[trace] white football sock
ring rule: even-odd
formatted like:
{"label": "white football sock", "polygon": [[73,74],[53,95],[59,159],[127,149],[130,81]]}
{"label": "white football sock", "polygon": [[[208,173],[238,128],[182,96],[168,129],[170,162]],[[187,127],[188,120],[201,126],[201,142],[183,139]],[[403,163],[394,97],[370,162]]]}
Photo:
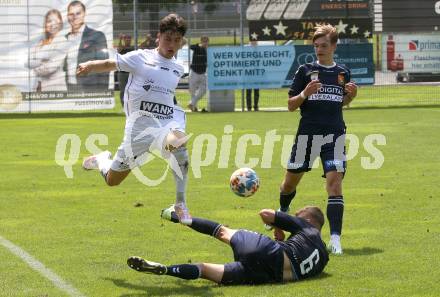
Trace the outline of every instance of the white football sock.
{"label": "white football sock", "polygon": [[99,158],[99,156],[96,160],[98,165],[98,168],[104,178],[106,177],[107,173],[111,167],[113,160],[106,158]]}
{"label": "white football sock", "polygon": [[331,237],[331,241],[334,242],[340,242],[340,235],[334,234],[332,234]]}
{"label": "white football sock", "polygon": [[185,197],[186,199],[186,193],[188,174],[189,161],[188,160],[188,153],[186,147],[181,147],[172,152],[172,154],[176,159],[178,164],[178,168],[180,168],[181,178],[179,176],[174,170],[172,170],[176,185],[176,203],[181,203],[186,204]]}

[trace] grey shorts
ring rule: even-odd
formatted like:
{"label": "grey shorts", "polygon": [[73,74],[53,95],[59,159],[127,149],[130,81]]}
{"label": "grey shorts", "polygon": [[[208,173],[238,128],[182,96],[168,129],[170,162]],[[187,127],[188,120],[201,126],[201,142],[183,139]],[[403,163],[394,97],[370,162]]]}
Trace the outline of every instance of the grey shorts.
{"label": "grey shorts", "polygon": [[168,121],[161,121],[149,116],[131,116],[127,118],[125,128],[123,141],[118,148],[112,163],[111,168],[114,171],[120,172],[132,169],[135,167],[140,166],[147,158],[149,153],[157,152],[158,155],[163,149],[163,145],[165,138],[171,130],[178,130],[185,133],[186,123],[186,119],[185,112],[179,107],[175,105],[174,110],[173,119]]}

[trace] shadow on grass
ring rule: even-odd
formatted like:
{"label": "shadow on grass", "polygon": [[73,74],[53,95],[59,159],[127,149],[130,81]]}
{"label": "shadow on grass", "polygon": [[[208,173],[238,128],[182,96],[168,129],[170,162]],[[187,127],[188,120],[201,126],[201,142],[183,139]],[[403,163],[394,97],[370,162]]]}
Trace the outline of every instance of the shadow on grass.
{"label": "shadow on grass", "polygon": [[0,114],[0,120],[13,119],[48,119],[71,118],[80,118],[101,117],[125,117],[125,114],[121,112],[95,112],[73,113],[58,113],[52,112],[54,113],[12,113]]}
{"label": "shadow on grass", "polygon": [[348,248],[344,248],[343,251],[344,255],[355,256],[363,256],[376,254],[381,253],[385,252],[384,251],[383,249],[374,248],[370,247],[365,247],[358,249]]}
{"label": "shadow on grass", "polygon": [[169,287],[159,286],[139,285],[130,283],[125,280],[121,279],[105,278],[105,279],[113,282],[116,286],[133,290],[142,291],[138,293],[128,294],[123,294],[119,297],[135,297],[158,296],[171,296],[175,295],[178,296],[182,295],[197,296],[202,296],[207,297],[214,296],[214,294],[211,290],[212,286],[217,286],[213,283],[210,287],[210,285],[206,285],[201,287],[191,285],[190,281],[181,281],[179,280],[174,283],[178,285],[178,287]]}
{"label": "shadow on grass", "polygon": [[[298,282],[316,282],[318,280],[323,280],[327,278],[332,276],[332,275],[324,271],[318,275],[304,279],[303,279]],[[292,282],[288,282],[286,283],[282,283],[285,284],[292,284]],[[294,281],[293,283],[295,283]]]}
{"label": "shadow on grass", "polygon": [[319,279],[324,279],[332,276],[331,275],[331,274],[324,272],[320,273],[319,275],[303,280],[306,281],[311,281]]}
{"label": "shadow on grass", "polygon": [[[218,292],[211,292],[212,288],[216,288],[223,287],[223,285],[219,285],[212,283],[209,285],[205,285],[201,287],[191,285],[190,281],[179,280],[175,281],[176,286],[167,288],[162,286],[155,285],[155,286],[132,284],[123,279],[105,278],[105,280],[109,280],[119,287],[133,290],[142,291],[139,293],[123,294],[118,297],[135,297],[158,296],[167,296],[182,295],[197,296],[210,297],[218,294]],[[319,275],[306,279],[300,281],[303,282],[322,280],[332,276],[331,274],[322,271]],[[253,285],[240,285],[243,286],[255,287],[262,286],[281,286],[290,284],[294,284],[291,282],[287,282],[285,283],[276,283]],[[229,285],[224,287],[230,287]]]}

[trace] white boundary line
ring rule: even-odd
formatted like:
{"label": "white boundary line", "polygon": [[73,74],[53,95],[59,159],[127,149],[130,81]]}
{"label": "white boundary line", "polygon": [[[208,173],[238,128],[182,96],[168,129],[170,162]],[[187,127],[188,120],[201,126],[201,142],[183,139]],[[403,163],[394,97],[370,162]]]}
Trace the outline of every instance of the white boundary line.
{"label": "white boundary line", "polygon": [[0,235],[0,245],[4,246],[7,249],[12,253],[21,259],[33,269],[38,272],[46,278],[50,280],[55,286],[66,293],[70,296],[75,297],[86,297],[75,288],[49,269],[50,268],[45,267],[43,263],[40,262],[18,246],[14,244]]}

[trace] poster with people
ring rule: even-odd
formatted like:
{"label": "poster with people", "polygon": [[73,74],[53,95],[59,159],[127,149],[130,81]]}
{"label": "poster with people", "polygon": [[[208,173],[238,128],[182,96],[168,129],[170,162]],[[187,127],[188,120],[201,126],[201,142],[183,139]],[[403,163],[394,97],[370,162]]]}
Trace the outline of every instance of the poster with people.
{"label": "poster with people", "polygon": [[92,60],[106,59],[112,56],[113,50],[113,12],[111,0],[14,0],[0,3],[0,33],[4,36],[0,48],[0,112],[28,112],[39,111],[101,109],[114,107],[113,95],[114,85],[112,73],[102,73],[90,75],[86,77],[77,76],[76,71],[78,64]]}

